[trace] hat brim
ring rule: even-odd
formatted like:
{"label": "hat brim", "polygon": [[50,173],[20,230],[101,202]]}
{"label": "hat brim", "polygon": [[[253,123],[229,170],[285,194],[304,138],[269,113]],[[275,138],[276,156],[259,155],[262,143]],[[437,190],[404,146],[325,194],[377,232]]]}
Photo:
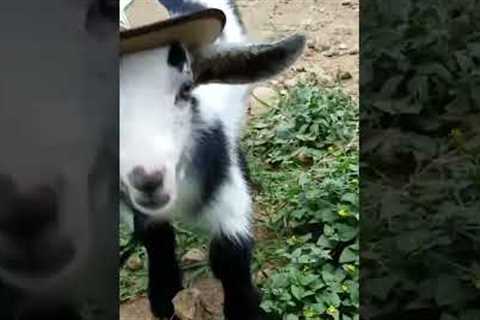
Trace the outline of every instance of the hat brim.
{"label": "hat brim", "polygon": [[180,42],[190,48],[200,47],[212,43],[219,37],[222,32],[226,22],[225,14],[221,10],[215,9],[206,9],[189,14],[171,18],[166,20],[136,28],[125,30],[120,32],[120,54],[127,54],[155,48],[163,46],[173,42]]}

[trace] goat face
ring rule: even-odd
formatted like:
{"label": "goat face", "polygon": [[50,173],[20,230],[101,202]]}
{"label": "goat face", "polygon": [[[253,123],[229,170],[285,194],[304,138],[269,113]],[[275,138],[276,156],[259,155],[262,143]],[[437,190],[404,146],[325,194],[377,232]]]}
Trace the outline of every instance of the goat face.
{"label": "goat face", "polygon": [[162,48],[124,57],[121,62],[120,71],[120,170],[123,187],[127,188],[132,204],[138,209],[146,213],[157,214],[167,210],[176,199],[177,173],[182,170],[181,166],[181,158],[186,155],[192,140],[192,122],[194,118],[195,101],[190,94],[193,87],[193,77],[190,71],[189,57],[181,45],[175,44],[166,48]]}
{"label": "goat face", "polygon": [[[93,234],[101,228],[104,235],[113,229],[111,219],[105,213],[113,210],[107,200],[102,200],[107,192],[112,199],[117,186],[108,186],[105,182],[115,171],[116,137],[112,125],[112,115],[117,114],[115,76],[118,40],[116,36],[118,8],[113,1],[52,1],[18,6],[12,5],[9,15],[2,17],[2,24],[21,26],[12,30],[2,51],[0,89],[0,143],[2,147],[0,161],[0,281],[17,288],[23,288],[44,293],[68,286],[84,267],[98,246],[92,245],[97,236]],[[106,151],[110,145],[114,150]]]}
{"label": "goat face", "polygon": [[[165,216],[179,198],[179,186],[189,160],[189,150],[193,149],[195,142],[195,131],[202,128],[199,119],[209,115],[199,113],[208,113],[208,99],[216,100],[215,96],[202,96],[202,101],[197,101],[192,94],[192,88],[209,83],[238,84],[246,84],[265,79],[278,73],[296,60],[304,45],[304,38],[300,36],[293,36],[277,43],[252,45],[240,44],[225,45],[219,44],[212,45],[200,50],[188,51],[180,44],[173,44],[169,46],[122,56],[120,63],[120,177],[123,190],[135,208],[146,214],[158,216]],[[232,94],[233,98],[238,99],[238,95]],[[237,90],[232,86],[233,93]]]}

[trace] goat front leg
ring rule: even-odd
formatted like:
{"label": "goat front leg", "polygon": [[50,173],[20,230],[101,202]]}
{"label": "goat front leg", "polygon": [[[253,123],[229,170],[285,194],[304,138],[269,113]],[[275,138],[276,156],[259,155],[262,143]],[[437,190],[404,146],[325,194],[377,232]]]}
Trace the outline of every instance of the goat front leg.
{"label": "goat front leg", "polygon": [[159,318],[173,319],[174,309],[172,300],[179,291],[183,289],[181,272],[175,254],[175,234],[173,226],[167,222],[153,222],[143,215],[135,213],[135,234],[145,247],[148,255],[148,295],[152,313]]}
{"label": "goat front leg", "polygon": [[260,308],[260,296],[252,281],[251,270],[250,265],[254,240],[248,235],[232,237],[220,234],[215,236],[212,241],[210,247],[210,262],[213,273],[222,283],[224,291],[224,313],[227,320],[259,320],[263,319],[262,312]]}

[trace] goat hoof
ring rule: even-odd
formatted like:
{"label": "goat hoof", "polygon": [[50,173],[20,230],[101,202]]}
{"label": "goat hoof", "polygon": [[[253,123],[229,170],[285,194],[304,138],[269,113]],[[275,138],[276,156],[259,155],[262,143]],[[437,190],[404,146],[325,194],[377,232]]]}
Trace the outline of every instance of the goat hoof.
{"label": "goat hoof", "polygon": [[250,312],[245,313],[237,312],[234,314],[230,313],[230,316],[226,315],[225,314],[225,319],[228,320],[264,320],[268,319],[267,314],[261,309],[257,311],[250,310]]}
{"label": "goat hoof", "polygon": [[153,315],[152,314],[151,320],[181,320],[175,315],[174,315],[170,317],[159,317],[161,318],[156,317]]}
{"label": "goat hoof", "polygon": [[264,313],[257,313],[259,314],[249,315],[241,314],[243,315],[237,315],[233,317],[229,317],[227,316],[226,315],[225,320],[263,320],[267,319],[265,315],[262,314]]}
{"label": "goat hoof", "polygon": [[173,304],[171,308],[167,307],[163,304],[159,307],[157,307],[153,305],[151,305],[151,310],[153,317],[153,319],[166,320],[178,320],[174,314],[173,308]]}

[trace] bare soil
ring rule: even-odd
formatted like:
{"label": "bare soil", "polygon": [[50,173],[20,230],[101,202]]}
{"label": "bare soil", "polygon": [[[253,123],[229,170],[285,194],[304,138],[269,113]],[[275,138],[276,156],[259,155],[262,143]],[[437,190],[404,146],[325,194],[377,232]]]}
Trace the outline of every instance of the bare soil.
{"label": "bare soil", "polygon": [[[358,96],[359,63],[358,59],[359,43],[359,0],[350,1],[334,0],[236,0],[247,29],[255,40],[275,39],[298,32],[303,33],[307,38],[307,48],[304,54],[295,65],[278,78],[258,86],[265,90],[258,90],[258,98],[264,99],[263,95],[269,95],[268,88],[280,88],[293,85],[299,79],[313,73],[326,85],[331,84],[338,80],[348,93],[357,100]],[[221,313],[223,297],[221,286],[215,279],[204,279],[197,281],[193,286],[202,293],[202,299],[214,313],[212,320],[221,319]],[[148,300],[143,296],[122,305],[120,311],[120,320],[153,320],[149,310]]]}
{"label": "bare soil", "polygon": [[272,81],[273,85],[292,84],[305,73],[312,72],[329,82],[339,79],[348,94],[358,98],[358,91],[359,63],[358,59],[359,45],[359,0],[352,1],[332,0],[237,0],[238,5],[247,29],[255,40],[272,39],[278,39],[283,36],[295,33],[303,33],[307,38],[307,49],[299,61],[282,76]]}

